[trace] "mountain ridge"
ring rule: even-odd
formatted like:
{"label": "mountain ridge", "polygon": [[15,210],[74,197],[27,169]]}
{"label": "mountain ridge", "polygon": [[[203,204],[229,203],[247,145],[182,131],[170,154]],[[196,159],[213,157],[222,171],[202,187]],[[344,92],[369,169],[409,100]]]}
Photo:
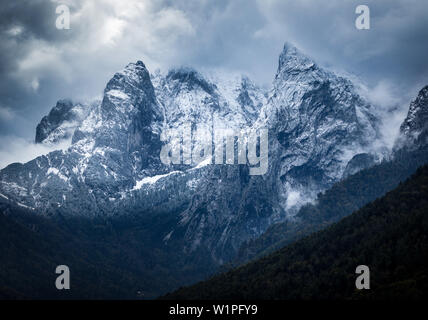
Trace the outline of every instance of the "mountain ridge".
{"label": "mountain ridge", "polygon": [[[373,148],[373,143],[379,136],[379,120],[369,102],[359,94],[351,81],[322,68],[296,48],[286,45],[281,55],[272,90],[261,88],[246,76],[225,74],[208,75],[189,68],[172,69],[165,74],[150,74],[143,62],[130,63],[106,84],[102,101],[88,105],[87,116],[77,122],[69,150],[58,150],[24,164],[14,163],[0,171],[0,201],[13,206],[13,210],[6,206],[8,218],[20,208],[35,217],[49,220],[51,225],[45,236],[38,234],[38,240],[45,244],[61,235],[69,236],[74,229],[77,233],[71,237],[86,256],[94,245],[100,258],[108,260],[109,268],[123,267],[128,277],[125,287],[140,291],[131,282],[139,278],[151,298],[168,290],[202,279],[241,255],[243,246],[249,241],[257,241],[278,224],[285,223],[289,226],[306,217],[309,224],[300,234],[316,231],[350,213],[337,210],[323,222],[311,212],[303,217],[298,210],[311,211],[311,201],[346,177],[351,180],[364,175],[368,167],[381,164],[386,152]],[[179,130],[188,125],[192,127],[206,126],[212,137],[217,127],[238,130],[250,128],[255,130],[268,129],[269,165],[265,175],[251,175],[246,164],[184,163],[167,165],[161,161],[159,152],[168,143],[178,147],[182,143],[164,136],[164,132]],[[397,180],[412,173],[415,163],[424,162],[425,151],[423,141],[418,137],[413,148],[391,150],[389,156],[398,157],[403,153],[403,163],[391,164],[391,168],[404,164],[399,177],[392,177],[384,170],[386,183],[370,196],[380,195],[394,187]],[[61,137],[61,127],[68,120],[66,111],[63,120],[52,121],[52,137]],[[92,268],[101,262],[91,259],[92,266],[80,263],[78,254],[69,258],[80,267]],[[358,209],[366,199],[357,197],[343,207]],[[103,273],[97,280],[110,284],[107,274]],[[15,228],[13,222],[4,230],[5,236]],[[130,263],[135,262],[138,268],[122,264],[122,259]],[[42,255],[35,243],[35,256]],[[11,265],[23,258],[17,255]],[[73,102],[64,109],[73,110]],[[412,158],[417,152],[423,152],[418,157]],[[103,243],[112,248],[102,249]],[[85,297],[88,292],[79,291]],[[124,257],[116,254],[123,251]],[[65,257],[57,252],[56,257]],[[53,262],[51,255],[46,260]]]}
{"label": "mountain ridge", "polygon": [[[370,143],[378,137],[377,121],[367,101],[358,94],[351,82],[319,67],[313,61],[292,45],[286,44],[280,56],[272,90],[268,94],[245,76],[216,80],[188,68],[173,69],[165,75],[151,75],[142,61],[130,63],[120,72],[116,73],[106,86],[102,101],[90,108],[88,115],[74,131],[71,146],[67,151],[56,151],[23,164],[9,166],[0,171],[0,192],[10,199],[48,215],[62,214],[105,217],[127,213],[144,212],[151,207],[163,207],[180,217],[179,222],[174,228],[163,231],[169,242],[178,241],[184,236],[187,244],[182,250],[190,254],[199,247],[208,248],[215,262],[220,264],[231,259],[244,241],[260,236],[271,224],[292,217],[303,204],[315,198],[317,193],[328,188],[343,177],[352,158],[363,153],[370,153],[374,162],[359,161],[359,169],[381,160],[381,155],[372,153]],[[226,126],[237,130],[250,126],[256,129],[267,128],[269,132],[269,166],[264,176],[250,176],[246,165],[166,165],[159,160],[160,150],[166,141],[162,140],[162,131],[182,128],[186,123],[192,126],[205,125],[212,134],[214,128]]]}

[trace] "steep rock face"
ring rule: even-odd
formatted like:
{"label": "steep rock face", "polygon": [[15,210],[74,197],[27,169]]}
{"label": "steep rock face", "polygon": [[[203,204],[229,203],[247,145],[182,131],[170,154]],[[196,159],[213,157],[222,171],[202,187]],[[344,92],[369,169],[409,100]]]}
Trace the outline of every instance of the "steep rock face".
{"label": "steep rock face", "polygon": [[180,213],[179,224],[167,232],[169,241],[173,241],[178,236],[183,235],[185,244],[184,249],[186,253],[191,253],[200,248],[207,248],[214,261],[221,263],[232,258],[242,242],[260,235],[274,220],[278,203],[270,185],[266,184],[262,177],[250,177],[246,166],[223,165],[225,166],[208,166],[201,180],[189,180],[195,184],[189,201],[184,209]]}
{"label": "steep rock face", "polygon": [[[102,101],[86,109],[87,113],[73,133],[71,147],[66,151],[56,151],[23,164],[12,164],[0,172],[0,193],[11,200],[48,214],[97,216],[134,214],[161,211],[177,216],[177,224],[164,229],[164,244],[183,243],[183,251],[189,255],[202,249],[208,252],[214,262],[221,263],[232,258],[242,243],[263,233],[271,224],[292,216],[301,205],[342,177],[348,163],[357,153],[367,153],[371,143],[377,136],[376,120],[370,109],[370,105],[357,94],[351,82],[324,70],[292,46],[286,45],[280,57],[278,69],[271,92],[266,92],[245,76],[220,74],[204,75],[190,68],[173,69],[164,75],[159,73],[151,76],[142,62],[132,63],[112,78],[106,86]],[[211,134],[219,128],[238,130],[250,127],[269,130],[269,166],[266,175],[251,176],[247,165],[211,165],[212,159],[199,163],[163,164],[160,159],[161,148],[169,141],[162,138],[164,131],[181,129],[189,124],[191,128],[205,126]],[[66,107],[66,113],[74,107]]]}
{"label": "steep rock face", "polygon": [[49,113],[47,116],[43,117],[39,124],[37,126],[35,140],[36,143],[42,143],[50,145],[54,145],[64,140],[70,139],[75,129],[80,126],[84,118],[88,115],[91,105],[88,105],[79,103],[75,104],[69,100],[59,100],[56,105]]}
{"label": "steep rock face", "polygon": [[396,150],[402,147],[410,148],[414,148],[428,143],[428,86],[421,89],[417,96],[415,100],[411,102],[407,116],[404,121],[400,127],[400,136],[395,146]]}
{"label": "steep rock face", "polygon": [[279,58],[279,64],[269,101],[263,108],[257,124],[261,126],[268,126],[270,130],[270,157],[272,165],[270,175],[276,178],[279,192],[286,209],[293,212],[304,202],[314,198],[316,194],[341,178],[348,163],[356,154],[370,150],[370,144],[379,137],[378,123],[369,103],[359,96],[352,83],[348,80],[323,69],[293,46],[286,44]]}
{"label": "steep rock face", "polygon": [[[178,226],[166,234],[168,241],[173,241],[175,234],[184,234],[188,244],[185,248],[190,251],[200,246],[211,248],[211,253],[217,262],[230,258],[245,239],[257,237],[269,225],[292,216],[303,203],[315,198],[316,193],[327,188],[342,177],[374,164],[379,160],[378,154],[369,154],[371,143],[378,138],[377,121],[368,102],[359,96],[351,82],[322,69],[291,45],[286,45],[280,59],[274,86],[261,109],[261,115],[251,125],[257,128],[269,128],[269,172],[263,176],[249,176],[245,168],[233,166],[205,167],[206,173],[198,182],[188,206],[181,214],[182,218]],[[180,114],[171,120],[172,125],[184,119],[191,122],[214,123],[227,123],[230,127],[251,123],[241,109],[221,109],[221,99],[216,96],[225,81],[217,82],[214,86],[192,72],[188,73],[181,70],[176,74],[166,76],[169,90],[161,89],[171,100],[166,107],[173,106],[166,114]],[[206,101],[195,110],[185,111],[182,106],[193,105],[182,101]],[[234,114],[233,121],[223,115]],[[237,101],[244,96],[240,92]],[[200,98],[195,99],[193,93]]]}
{"label": "steep rock face", "polygon": [[[0,192],[19,203],[32,207],[47,213],[66,212],[67,214],[90,215],[111,214],[117,204],[117,200],[123,198],[123,193],[133,187],[139,175],[145,175],[140,169],[156,170],[161,167],[159,159],[155,157],[155,152],[159,153],[160,147],[159,135],[160,125],[163,121],[150,79],[150,75],[142,62],[128,65],[122,72],[117,73],[106,86],[102,102],[87,110],[88,114],[73,134],[72,145],[67,151],[56,151],[44,156],[39,157],[25,164],[13,164],[0,171]],[[68,103],[66,110],[74,110]]]}
{"label": "steep rock face", "polygon": [[234,74],[230,75],[220,74],[204,75],[190,68],[171,69],[166,76],[158,75],[154,76],[157,97],[163,106],[165,111],[166,124],[170,128],[177,128],[187,124],[198,125],[205,125],[211,128],[229,128],[233,129],[252,125],[257,118],[261,108],[266,99],[264,90],[255,85],[248,77]]}
{"label": "steep rock face", "polygon": [[[280,248],[305,236],[324,228],[328,225],[336,222],[360,208],[364,205],[382,196],[399,185],[420,167],[428,163],[428,144],[418,144],[412,143],[402,144],[403,135],[397,141],[396,148],[384,161],[374,164],[377,160],[373,155],[366,153],[360,153],[356,155],[348,162],[344,174],[344,178],[331,188],[319,194],[314,202],[303,206],[296,215],[294,219],[275,224],[268,228],[266,232],[255,240],[243,244],[238,254],[239,265],[257,256],[261,256],[271,251],[275,248]],[[408,112],[413,115],[412,120],[420,124],[420,127],[425,127],[427,121],[423,112]],[[407,117],[403,122],[401,127],[404,128],[409,122]],[[410,103],[409,110],[415,110],[415,102]]]}
{"label": "steep rock face", "polygon": [[[209,253],[215,261],[220,262],[229,259],[245,239],[256,236],[271,223],[272,208],[268,204],[274,197],[268,193],[269,187],[263,188],[263,184],[255,184],[250,178],[246,165],[211,165],[213,158],[195,166],[170,166],[173,173],[154,182],[154,187],[158,194],[166,191],[170,197],[177,193],[168,188],[168,184],[188,186],[188,190],[182,193],[180,202],[186,205],[178,211],[180,217],[177,226],[165,231],[165,242],[172,242],[184,239],[184,251],[190,254],[201,248],[208,248]],[[204,75],[192,69],[186,68],[172,69],[164,76],[158,74],[153,76],[157,97],[165,111],[165,129],[170,130],[177,130],[185,126],[206,128],[211,136],[220,129],[238,130],[251,127],[257,118],[261,107],[266,102],[266,93],[247,77],[239,75],[212,74]],[[248,199],[244,195],[252,193],[256,187],[259,191]],[[176,174],[173,170],[182,170],[183,174]],[[196,146],[199,142],[193,137],[192,141]],[[141,188],[146,191],[147,182]]]}

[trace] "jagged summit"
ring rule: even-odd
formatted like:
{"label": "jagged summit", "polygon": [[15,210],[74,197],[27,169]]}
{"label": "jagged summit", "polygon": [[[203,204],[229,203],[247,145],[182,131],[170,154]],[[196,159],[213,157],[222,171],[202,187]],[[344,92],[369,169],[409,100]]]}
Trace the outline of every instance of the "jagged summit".
{"label": "jagged summit", "polygon": [[313,60],[306,55],[300,50],[289,42],[286,42],[281,53],[279,57],[278,69],[277,74],[283,73],[298,74],[304,72],[311,71],[315,70],[317,66]]}
{"label": "jagged summit", "polygon": [[413,137],[417,136],[427,129],[428,125],[428,85],[419,91],[418,95],[415,100],[411,102],[409,110],[406,118],[400,128],[402,134],[408,137]]}
{"label": "jagged summit", "polygon": [[89,112],[90,105],[83,103],[74,103],[69,99],[63,99],[58,101],[56,105],[51,110],[48,115],[42,118],[36,129],[35,143],[43,143],[49,145],[54,145],[59,143],[64,140],[70,139],[74,131],[88,114]]}
{"label": "jagged summit", "polygon": [[166,77],[166,80],[174,83],[179,86],[183,86],[182,90],[183,89],[190,91],[200,88],[206,92],[211,95],[213,94],[216,88],[213,84],[208,82],[203,75],[194,69],[189,67],[181,67],[179,68],[174,68],[169,71]]}
{"label": "jagged summit", "polygon": [[112,78],[109,81],[106,86],[105,91],[111,89],[112,86],[123,86],[124,83],[129,83],[130,85],[139,86],[147,80],[148,71],[145,65],[142,61],[138,60],[136,63],[132,62],[128,64],[120,71],[116,72]]}
{"label": "jagged summit", "polygon": [[41,143],[47,138],[49,134],[59,126],[62,122],[73,119],[74,115],[70,112],[74,105],[72,101],[68,99],[63,99],[58,101],[56,105],[52,108],[48,115],[42,118],[36,129],[36,133],[35,142],[37,143]]}
{"label": "jagged summit", "polygon": [[[55,152],[37,158],[25,164],[10,166],[0,171],[0,193],[11,200],[45,213],[54,214],[94,216],[137,214],[156,210],[175,217],[176,224],[170,224],[159,232],[170,242],[184,243],[183,253],[205,248],[216,261],[228,260],[242,243],[261,234],[270,225],[292,215],[302,204],[313,199],[316,194],[342,178],[348,163],[359,154],[370,153],[370,144],[377,136],[377,118],[372,115],[370,106],[357,92],[350,81],[323,70],[291,44],[286,44],[279,58],[278,72],[269,91],[256,85],[249,77],[221,72],[210,74],[189,68],[175,68],[164,74],[151,75],[142,61],[130,63],[121,71],[116,73],[106,85],[102,100],[85,109],[87,113],[71,130],[72,144],[68,150]],[[165,165],[160,161],[160,151],[166,142],[160,136],[165,129],[180,129],[189,124],[193,126],[234,129],[254,127],[269,129],[269,172],[262,177],[249,175],[247,166],[229,165],[179,166]],[[65,115],[76,108],[65,102]],[[363,167],[370,161],[359,161],[356,169]]]}
{"label": "jagged summit", "polygon": [[371,146],[379,137],[379,122],[370,103],[360,95],[350,80],[335,74],[316,65],[314,61],[287,42],[280,56],[278,68],[268,102],[262,109],[261,114],[257,122],[258,126],[269,126],[272,141],[274,156],[286,160],[277,162],[277,167],[272,167],[271,176],[278,178],[279,194],[287,211],[291,212],[300,205],[341,178],[345,174],[347,164],[358,154],[371,153]]}
{"label": "jagged summit", "polygon": [[[0,199],[31,209],[36,214],[67,218],[71,216],[95,218],[100,221],[107,217],[108,226],[113,219],[139,230],[142,223],[150,232],[132,240],[143,254],[148,251],[157,253],[149,258],[147,268],[155,273],[161,268],[171,252],[183,258],[184,263],[172,261],[189,275],[188,262],[202,268],[215,267],[233,258],[243,243],[258,237],[275,223],[294,219],[298,209],[345,176],[371,166],[380,159],[372,144],[378,139],[380,121],[369,102],[363,98],[350,80],[323,69],[297,48],[287,43],[279,57],[278,69],[270,89],[261,88],[248,77],[219,70],[215,73],[197,71],[191,68],[176,68],[165,73],[157,72],[151,75],[142,61],[133,62],[115,74],[106,85],[101,101],[86,105],[60,100],[42,123],[37,139],[43,143],[72,136],[71,146],[66,150],[58,150],[23,164],[16,163],[0,170]],[[208,128],[209,134],[218,129],[232,129],[236,132],[243,128],[268,129],[268,171],[260,176],[250,175],[246,164],[181,163],[165,164],[160,161],[160,152],[170,142],[181,151],[180,160],[185,158],[183,145],[190,141],[190,149],[200,147],[193,131],[191,139],[165,137],[169,131],[198,126]],[[412,105],[402,132],[418,132],[425,127],[428,89],[424,88]],[[75,120],[72,115],[79,110],[85,111]]]}
{"label": "jagged summit", "polygon": [[251,125],[257,117],[265,99],[265,91],[244,76],[236,74],[227,74],[219,71],[205,70],[201,72],[189,67],[172,68],[164,75],[157,73],[152,76],[157,98],[164,110],[166,125],[170,128],[178,128],[184,124],[218,126],[227,126],[234,128]]}
{"label": "jagged summit", "polygon": [[[150,103],[154,103],[154,89],[151,81],[149,72],[142,61],[138,61],[135,63],[130,63],[121,71],[116,73],[113,77],[107,84],[104,91],[104,99],[108,99],[111,97],[117,97],[115,98],[126,100],[126,98],[142,100],[144,98],[148,99]],[[131,97],[137,93],[140,93],[144,95],[143,97]]]}

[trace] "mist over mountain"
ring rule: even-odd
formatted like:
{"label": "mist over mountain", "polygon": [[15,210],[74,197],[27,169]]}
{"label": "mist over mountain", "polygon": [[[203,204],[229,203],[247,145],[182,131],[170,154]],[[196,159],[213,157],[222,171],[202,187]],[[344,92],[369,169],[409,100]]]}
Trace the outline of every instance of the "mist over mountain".
{"label": "mist over mountain", "polygon": [[400,128],[400,134],[391,153],[380,162],[376,164],[372,155],[360,154],[354,157],[347,165],[344,179],[337,182],[329,189],[317,195],[316,200],[301,207],[293,219],[287,219],[283,222],[272,224],[260,237],[250,240],[242,245],[233,264],[240,264],[256,257],[260,257],[330,225],[351,214],[363,206],[377,199],[396,187],[420,167],[428,162],[428,145],[425,131],[426,123],[425,114],[428,109],[425,97],[427,88],[425,86],[419,93],[415,100],[410,103],[408,115],[404,120]]}
{"label": "mist over mountain", "polygon": [[415,100],[411,102],[408,113],[405,119],[400,127],[400,136],[395,146],[396,149],[399,149],[403,147],[412,148],[416,148],[419,146],[427,144],[428,134],[428,86],[423,87],[419,93]]}
{"label": "mist over mountain", "polygon": [[[137,247],[138,235],[148,231],[147,241],[140,243],[144,251],[156,247],[156,252],[149,254],[151,260],[161,271],[146,284],[152,296],[179,285],[179,280],[159,286],[160,277],[165,274],[179,275],[182,270],[198,270],[193,277],[186,277],[186,281],[199,280],[221,265],[235,259],[242,245],[261,236],[275,223],[294,221],[301,207],[315,200],[317,195],[347,177],[394,157],[401,147],[391,150],[381,144],[381,119],[376,109],[360,92],[351,80],[324,69],[290,43],[286,43],[279,57],[277,71],[270,89],[261,88],[246,75],[218,73],[210,74],[184,67],[151,74],[142,61],[130,63],[106,84],[101,102],[83,103],[62,100],[40,121],[34,138],[38,144],[52,146],[65,142],[70,143],[68,149],[54,151],[23,164],[13,163],[0,171],[0,196],[6,203],[59,223],[62,219],[104,221],[113,221],[132,243],[133,251]],[[222,128],[238,131],[250,128],[257,131],[268,129],[268,169],[263,175],[251,175],[249,164],[214,164],[212,157],[201,163],[164,164],[159,155],[166,144],[181,145],[182,141],[172,141],[164,137],[165,132],[179,130],[186,126],[206,128],[210,136],[214,136],[217,129]],[[411,106],[408,116],[402,126],[402,138],[421,140],[426,134],[426,87]],[[149,267],[145,265],[140,276],[148,276]],[[194,148],[202,148],[201,142],[193,139]],[[179,259],[168,261],[168,253]],[[133,227],[140,229],[133,234]]]}

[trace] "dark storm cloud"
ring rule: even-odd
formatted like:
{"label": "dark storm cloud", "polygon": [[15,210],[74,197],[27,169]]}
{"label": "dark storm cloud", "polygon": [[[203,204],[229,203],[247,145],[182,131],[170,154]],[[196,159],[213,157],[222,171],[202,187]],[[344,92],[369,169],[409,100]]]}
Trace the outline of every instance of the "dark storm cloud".
{"label": "dark storm cloud", "polygon": [[[118,1],[112,0],[94,1],[72,0],[56,1],[38,0],[3,1],[0,7],[0,135],[17,135],[28,139],[33,137],[36,123],[61,98],[68,97],[78,100],[90,99],[101,94],[105,84],[112,75],[130,62],[141,58],[152,72],[158,67],[164,72],[170,67],[184,64],[198,68],[217,68],[245,72],[261,83],[269,84],[274,77],[279,54],[285,41],[294,43],[322,64],[358,76],[369,88],[368,95],[380,104],[389,105],[398,103],[404,110],[421,85],[428,83],[428,2],[413,0],[374,0],[370,1],[340,0],[321,1],[253,0],[210,1],[206,0],[138,0]],[[369,5],[371,15],[371,30],[357,30],[355,26],[355,7],[360,4]],[[61,3],[69,4],[71,15],[71,30],[57,30],[55,8]],[[0,138],[0,148],[6,139]]]}
{"label": "dark storm cloud", "polygon": [[354,12],[357,5],[362,4],[362,1],[339,1],[319,2],[315,5],[309,5],[307,1],[291,3],[278,1],[269,11],[273,20],[287,21],[286,25],[289,30],[289,36],[299,43],[315,56],[327,62],[362,76],[368,81],[374,83],[382,79],[388,79],[393,82],[400,83],[407,83],[412,86],[419,82],[427,82],[428,63],[426,58],[428,51],[428,22],[428,3],[424,1],[364,1],[370,7],[371,21],[371,30],[357,30],[352,23],[356,16]]}
{"label": "dark storm cloud", "polygon": [[30,36],[52,40],[58,40],[57,34],[52,27],[52,25],[55,21],[55,16],[53,16],[51,12],[55,12],[55,4],[49,1],[33,0],[22,0],[20,1],[12,1],[1,4],[1,13],[0,30],[3,32],[14,26],[19,26],[23,28],[22,38]]}
{"label": "dark storm cloud", "polygon": [[[5,132],[22,133],[27,134],[28,123],[32,121],[31,117],[35,113],[29,112],[29,117],[23,117],[20,113],[30,105],[35,105],[37,109],[45,98],[37,95],[34,89],[40,85],[35,79],[26,78],[26,74],[17,74],[16,72],[19,68],[19,64],[33,51],[38,41],[46,43],[60,43],[67,40],[68,37],[59,33],[57,29],[53,27],[56,19],[55,12],[56,5],[50,1],[32,0],[2,2],[0,9],[0,102],[0,134]],[[17,127],[17,120],[19,124]]]}

